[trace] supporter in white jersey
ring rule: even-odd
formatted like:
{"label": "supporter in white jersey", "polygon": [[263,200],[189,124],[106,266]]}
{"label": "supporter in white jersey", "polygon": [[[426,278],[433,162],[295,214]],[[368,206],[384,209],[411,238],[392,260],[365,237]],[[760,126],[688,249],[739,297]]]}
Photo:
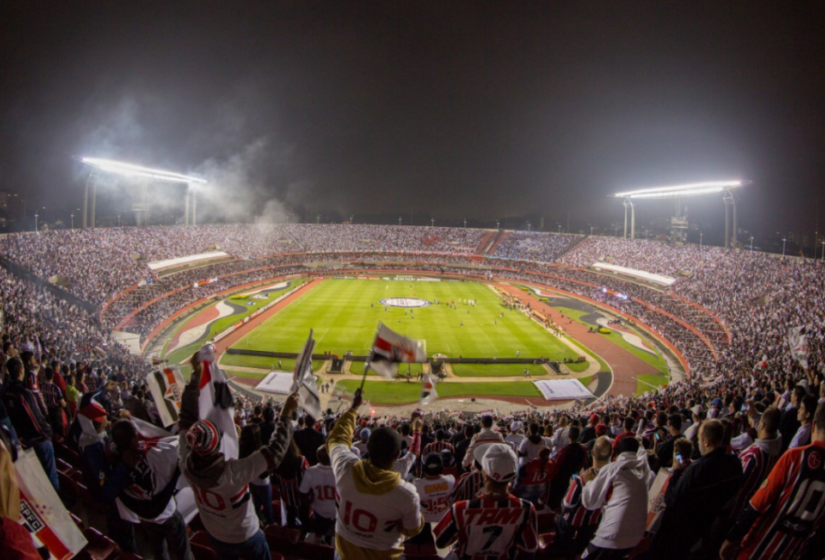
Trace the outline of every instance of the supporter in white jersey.
{"label": "supporter in white jersey", "polygon": [[473,460],[475,448],[481,446],[492,443],[503,443],[504,439],[500,433],[496,432],[493,428],[493,417],[489,415],[484,415],[481,420],[482,430],[473,437],[462,462],[462,467],[467,471],[470,467]]}
{"label": "supporter in white jersey", "polygon": [[523,433],[523,422],[519,421],[513,421],[509,427],[510,433],[506,436],[505,441],[513,447],[514,451],[518,452],[521,443],[526,437]]}
{"label": "supporter in white jersey", "polygon": [[177,510],[174,494],[179,476],[178,465],[178,442],[176,437],[163,438],[145,445],[139,441],[136,426],[129,420],[120,420],[113,425],[112,436],[120,460],[104,487],[104,495],[117,495],[117,507],[122,519],[130,523],[140,524],[140,528],[145,531],[154,556],[159,560],[193,560],[184,519]]}
{"label": "supporter in white jersey", "polygon": [[330,463],[330,459],[326,445],[322,445],[316,452],[318,463],[314,466],[308,468],[305,472],[298,490],[303,494],[308,494],[313,514],[310,520],[310,532],[314,533],[321,541],[330,542],[334,534],[335,516],[335,501],[336,493],[335,476]]}
{"label": "supporter in white jersey", "polygon": [[[373,431],[368,442],[369,459],[360,461],[349,449],[355,427],[357,411],[363,400],[360,388],[355,394],[351,408],[339,419],[328,438],[328,447],[339,497],[336,521],[336,556],[344,560],[387,560],[400,558],[403,553],[402,543],[405,537],[412,537],[421,531],[424,521],[420,512],[419,499],[414,487],[403,480],[392,468],[401,451],[401,439],[397,431],[384,427],[378,428]],[[421,419],[416,419],[414,427],[416,432],[420,431]]]}
{"label": "supporter in white jersey", "polygon": [[221,435],[213,422],[199,419],[199,388],[202,370],[200,362],[194,362],[192,376],[183,393],[180,420],[180,468],[192,486],[201,520],[209,533],[212,547],[220,560],[270,560],[269,547],[262,531],[250,496],[249,483],[267,470],[272,470],[280,464],[292,437],[292,427],[288,417],[297,409],[297,395],[292,395],[285,401],[279,421],[268,445],[240,460],[226,459],[219,449]]}
{"label": "supporter in white jersey", "polygon": [[430,453],[425,458],[422,465],[422,471],[424,478],[416,479],[413,483],[418,493],[425,522],[425,526],[421,533],[409,541],[413,544],[434,544],[431,523],[435,524],[439,522],[451,505],[450,497],[455,484],[455,477],[451,475],[443,475],[444,463],[440,453]]}

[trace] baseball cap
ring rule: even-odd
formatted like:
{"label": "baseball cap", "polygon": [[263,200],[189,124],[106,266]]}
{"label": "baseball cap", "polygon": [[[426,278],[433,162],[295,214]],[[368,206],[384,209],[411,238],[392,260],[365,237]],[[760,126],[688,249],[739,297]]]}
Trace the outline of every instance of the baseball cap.
{"label": "baseball cap", "polygon": [[513,421],[510,425],[510,431],[515,432],[521,429],[523,424],[519,421]]}
{"label": "baseball cap", "polygon": [[443,471],[443,461],[441,455],[438,453],[431,453],[426,456],[423,464],[422,469],[425,476],[433,476],[441,474]]}
{"label": "baseball cap", "polygon": [[220,440],[220,435],[216,427],[211,421],[205,420],[198,420],[189,430],[186,435],[186,440],[188,444],[194,452],[200,455],[207,455],[217,450]]}
{"label": "baseball cap", "polygon": [[489,446],[481,461],[483,471],[493,480],[499,482],[505,482],[514,479],[518,468],[518,460],[515,453],[510,446],[504,444],[496,443]]}
{"label": "baseball cap", "polygon": [[604,424],[601,423],[597,425],[596,424],[595,429],[596,435],[600,437],[607,434],[608,430],[608,427]]}
{"label": "baseball cap", "polygon": [[691,408],[691,412],[697,416],[698,418],[704,412],[704,408],[699,404],[698,404]]}
{"label": "baseball cap", "polygon": [[369,436],[370,438],[372,431],[368,428],[363,428],[360,433],[360,438],[363,439],[369,439]]}

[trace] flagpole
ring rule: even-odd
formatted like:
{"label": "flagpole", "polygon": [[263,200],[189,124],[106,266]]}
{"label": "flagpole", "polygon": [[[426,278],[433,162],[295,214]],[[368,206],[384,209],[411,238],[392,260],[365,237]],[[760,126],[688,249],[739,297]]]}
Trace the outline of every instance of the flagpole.
{"label": "flagpole", "polygon": [[361,383],[360,388],[362,392],[364,387],[367,374],[367,373],[369,369],[370,359],[371,355],[367,358],[367,362],[365,363],[364,372],[363,374]]}

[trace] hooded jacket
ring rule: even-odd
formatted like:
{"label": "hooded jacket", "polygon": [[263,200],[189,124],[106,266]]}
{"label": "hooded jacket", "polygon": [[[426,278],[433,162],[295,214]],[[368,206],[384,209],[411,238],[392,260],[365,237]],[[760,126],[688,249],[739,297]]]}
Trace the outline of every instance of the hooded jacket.
{"label": "hooded jacket", "polygon": [[620,453],[616,460],[602,468],[595,479],[585,485],[582,494],[582,505],[589,510],[603,508],[603,517],[591,542],[596,546],[607,549],[625,549],[635,547],[642,539],[646,528],[648,497],[648,485],[650,471],[646,457],[630,452]]}
{"label": "hooded jacket", "polygon": [[192,486],[202,522],[209,533],[216,539],[224,543],[237,544],[246,542],[259,531],[259,523],[249,492],[249,483],[264,472],[276,468],[282,461],[292,437],[292,425],[288,422],[278,422],[272,437],[267,445],[243,459],[226,459],[220,451],[206,455],[198,455],[189,448],[186,438],[189,429],[199,419],[199,379],[193,376],[187,385],[182,396],[179,426],[180,468]]}
{"label": "hooded jacket", "polygon": [[361,460],[350,450],[357,414],[356,410],[349,410],[339,419],[328,438],[328,447],[339,497],[336,519],[336,550],[343,560],[389,560],[399,558],[403,553],[403,542],[405,538],[415,536],[423,527],[424,521],[420,511],[419,498],[414,486],[402,480],[399,472],[378,468],[367,460]]}

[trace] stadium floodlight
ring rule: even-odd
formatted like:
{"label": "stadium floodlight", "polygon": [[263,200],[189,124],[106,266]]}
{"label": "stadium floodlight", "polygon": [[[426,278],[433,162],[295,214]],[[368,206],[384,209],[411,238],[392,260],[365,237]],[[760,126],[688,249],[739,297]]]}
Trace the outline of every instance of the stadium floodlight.
{"label": "stadium floodlight", "polygon": [[648,188],[618,193],[613,196],[618,198],[643,199],[670,198],[677,198],[689,196],[694,196],[718,193],[731,189],[745,186],[748,182],[740,180],[728,180],[726,181],[712,181],[670,186]]}
{"label": "stadium floodlight", "polygon": [[131,177],[137,177],[166,182],[183,183],[191,185],[196,184],[207,184],[204,179],[167,171],[149,168],[133,164],[98,158],[83,157],[81,162],[95,168],[105,172]]}

